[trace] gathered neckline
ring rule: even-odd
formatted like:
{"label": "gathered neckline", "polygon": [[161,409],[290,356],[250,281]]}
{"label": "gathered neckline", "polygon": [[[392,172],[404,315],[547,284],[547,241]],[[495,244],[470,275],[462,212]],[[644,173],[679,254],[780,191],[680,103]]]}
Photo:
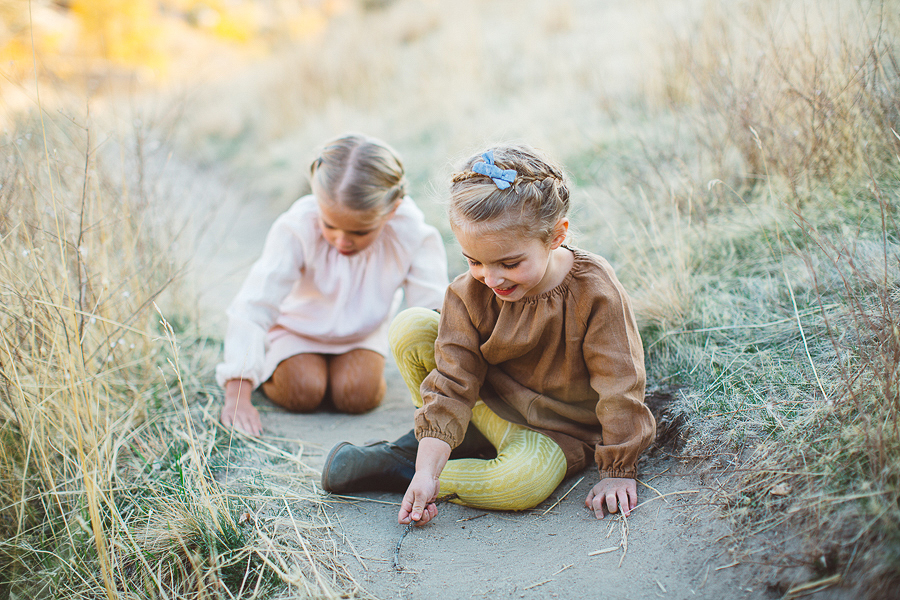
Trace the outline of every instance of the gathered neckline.
{"label": "gathered neckline", "polygon": [[566,294],[574,277],[576,269],[583,260],[584,256],[582,252],[578,249],[563,245],[563,247],[572,252],[573,256],[573,262],[572,266],[566,274],[563,280],[556,286],[540,294],[533,296],[525,297],[512,304],[533,304],[550,298],[554,296]]}

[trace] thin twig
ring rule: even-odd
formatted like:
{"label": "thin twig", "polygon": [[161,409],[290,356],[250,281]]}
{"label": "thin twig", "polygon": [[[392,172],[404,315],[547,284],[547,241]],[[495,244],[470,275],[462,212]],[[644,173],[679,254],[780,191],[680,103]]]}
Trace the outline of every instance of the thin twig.
{"label": "thin twig", "polygon": [[627,553],[628,545],[628,523],[627,518],[623,513],[620,517],[621,528],[622,534],[622,540],[621,545],[623,552],[620,558],[617,568],[621,568],[622,564]]}
{"label": "thin twig", "polygon": [[569,490],[564,494],[552,505],[545,510],[541,515],[542,516],[546,515],[547,513],[558,505],[559,505],[562,500],[565,499],[568,494],[583,481],[584,477],[581,477],[575,484],[571,486]]}
{"label": "thin twig", "polygon": [[463,518],[462,519],[458,519],[457,522],[462,522],[474,520],[488,515],[490,513],[482,513],[477,515]]}
{"label": "thin twig", "polygon": [[538,587],[547,583],[554,581],[553,579],[548,579],[530,585],[521,589],[526,590],[528,590],[533,588]]}
{"label": "thin twig", "polygon": [[784,596],[785,599],[791,599],[806,595],[813,594],[839,583],[842,579],[840,573],[832,576],[822,579],[805,583],[795,587],[790,588]]}
{"label": "thin twig", "polygon": [[[399,554],[402,542],[415,525],[416,521],[411,520],[404,529],[396,545],[393,556],[392,563],[392,569],[396,570],[400,570],[399,561]],[[459,497],[455,492],[437,499],[433,502],[436,505]]]}
{"label": "thin twig", "polygon": [[683,494],[696,494],[701,492],[701,490],[688,490],[686,491],[677,491],[659,495],[659,496],[649,499],[637,505],[631,512],[651,502],[674,495]]}

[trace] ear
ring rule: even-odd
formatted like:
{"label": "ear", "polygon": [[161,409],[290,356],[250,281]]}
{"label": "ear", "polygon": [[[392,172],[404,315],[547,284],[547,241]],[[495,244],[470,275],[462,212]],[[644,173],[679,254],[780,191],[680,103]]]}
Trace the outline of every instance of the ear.
{"label": "ear", "polygon": [[569,221],[567,217],[560,218],[554,227],[553,237],[550,242],[550,249],[554,250],[561,246],[565,240],[568,232],[569,225]]}
{"label": "ear", "polygon": [[384,220],[386,221],[391,219],[395,215],[401,204],[403,200],[402,196],[401,198],[397,200],[394,204],[393,208],[385,215]]}

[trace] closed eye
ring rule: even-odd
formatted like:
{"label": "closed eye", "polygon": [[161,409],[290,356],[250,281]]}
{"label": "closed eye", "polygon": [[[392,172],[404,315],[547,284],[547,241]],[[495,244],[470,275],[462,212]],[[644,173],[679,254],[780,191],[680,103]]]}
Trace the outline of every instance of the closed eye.
{"label": "closed eye", "polygon": [[506,269],[513,269],[520,265],[521,261],[513,263],[503,263],[502,266]]}

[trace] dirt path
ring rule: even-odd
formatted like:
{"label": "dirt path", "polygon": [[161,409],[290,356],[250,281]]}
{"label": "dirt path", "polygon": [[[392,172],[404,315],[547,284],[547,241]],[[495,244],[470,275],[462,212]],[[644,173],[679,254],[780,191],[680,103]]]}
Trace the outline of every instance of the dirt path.
{"label": "dirt path", "polygon": [[[331,497],[338,528],[338,547],[349,570],[364,589],[381,599],[546,598],[667,598],[671,599],[776,598],[781,596],[753,582],[753,565],[736,565],[727,543],[727,529],[709,505],[698,505],[701,476],[678,474],[682,468],[676,460],[661,454],[643,463],[641,479],[655,489],[639,486],[640,506],[631,517],[597,520],[582,506],[585,495],[595,482],[592,468],[563,483],[549,499],[533,510],[518,513],[491,512],[443,503],[433,524],[411,531],[403,541],[399,555],[400,570],[391,568],[396,546],[404,528],[395,521],[401,495],[374,493],[352,498]],[[411,428],[413,410],[396,367],[389,363],[387,371],[389,393],[383,405],[368,415],[354,416],[330,413],[291,416],[259,398],[267,435],[304,442],[307,464],[318,469],[332,444],[346,439],[359,444],[371,438],[395,439]]]}

